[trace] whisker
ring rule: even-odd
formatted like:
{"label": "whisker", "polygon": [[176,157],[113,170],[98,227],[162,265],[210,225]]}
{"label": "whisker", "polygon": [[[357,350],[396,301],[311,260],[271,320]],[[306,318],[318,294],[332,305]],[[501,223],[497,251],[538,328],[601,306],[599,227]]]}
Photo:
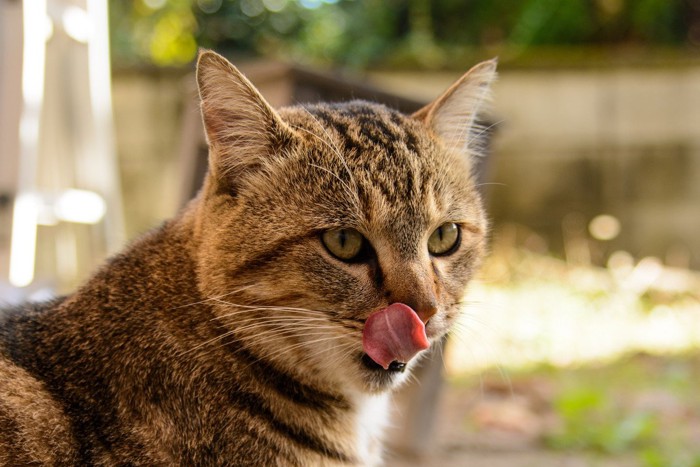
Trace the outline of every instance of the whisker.
{"label": "whisker", "polygon": [[[261,343],[269,344],[279,340],[296,336],[321,335],[329,335],[325,329],[320,332],[314,333],[307,332],[317,330],[319,327],[315,326],[300,329],[287,327],[285,328],[273,327],[269,327],[256,334],[248,335],[236,334],[242,330],[236,329],[229,330],[213,338],[207,340],[183,352],[178,356],[182,356],[206,346],[234,335],[239,340],[256,340]],[[258,324],[254,324],[243,328],[251,329],[255,328]],[[332,330],[337,328],[328,325],[326,328]],[[265,337],[272,335],[272,337]]]}
{"label": "whisker", "polygon": [[336,174],[330,170],[321,166],[317,165],[318,164],[309,163],[309,166],[314,167],[327,173],[331,175],[339,181],[343,186],[344,190],[348,195],[352,197],[356,196],[347,183],[344,181]]}
{"label": "whisker", "polygon": [[287,313],[301,317],[305,317],[309,319],[323,319],[328,320],[328,315],[321,312],[315,312],[303,310],[283,309],[276,309],[253,307],[245,307],[245,309],[234,311],[218,316],[213,317],[211,320],[220,320],[241,315],[251,315],[257,312],[269,312],[266,314],[257,314],[256,316],[262,317],[265,316],[285,316],[283,315],[275,315],[268,313],[271,311]]}
{"label": "whisker", "polygon": [[264,306],[260,305],[256,306],[238,304],[222,301],[221,304],[228,306],[242,308],[240,311],[236,311],[212,318],[212,320],[215,320],[256,311],[263,311],[267,310],[285,312],[290,312],[302,315],[317,316],[324,318],[329,321],[338,320],[353,324],[361,325],[365,322],[356,318],[343,316],[333,311],[323,310],[316,310],[296,307],[274,306]]}
{"label": "whisker", "polygon": [[[479,132],[473,135],[472,139],[480,141],[483,135],[490,130],[495,127],[505,122],[505,118],[500,120],[496,121],[487,126],[484,126],[480,124],[475,125],[471,128],[478,128]],[[480,155],[481,151],[477,151],[477,154]]]}
{"label": "whisker", "polygon": [[[341,338],[344,336],[327,336],[309,341],[301,342],[290,346],[286,346],[271,353],[268,352],[263,354],[263,357],[267,359],[273,359],[285,353],[290,352],[304,346],[326,342],[336,340]],[[247,365],[240,370],[243,371],[252,365]]]}
{"label": "whisker", "polygon": [[349,177],[355,187],[357,187],[357,183],[355,181],[352,173],[348,166],[346,161],[339,148],[334,144],[331,146],[332,141],[333,141],[325,127],[321,123],[316,116],[313,115],[307,108],[303,107],[304,111],[315,121],[317,125],[325,135],[330,143],[328,144],[333,150],[340,160],[348,174]]}
{"label": "whisker", "polygon": [[[335,355],[335,358],[331,361],[325,363],[331,366],[341,363],[346,360],[354,353],[355,349],[355,344],[348,342],[342,343],[342,342],[335,346],[336,350],[348,349],[343,351],[340,355]],[[299,360],[299,363],[302,364],[306,363],[319,355],[323,354],[327,355],[327,349],[319,349],[317,351],[307,355],[303,359]],[[324,359],[328,359],[325,356]]]}
{"label": "whisker", "polygon": [[174,307],[168,310],[173,310],[202,304],[211,301],[218,300],[224,297],[239,293],[250,288],[254,286],[254,284],[249,284],[251,285],[244,286],[233,291],[222,295],[217,297],[211,297],[200,301]]}
{"label": "whisker", "polygon": [[219,300],[220,303],[225,305],[230,306],[248,309],[273,310],[295,311],[299,311],[315,313],[327,315],[328,314],[332,314],[333,312],[325,310],[315,310],[306,308],[294,307],[281,306],[269,305],[246,305],[233,303],[222,300]]}
{"label": "whisker", "polygon": [[184,350],[177,355],[179,358],[186,355],[210,344],[226,337],[233,334],[233,331],[228,331],[220,335],[219,335],[200,343],[189,349]]}
{"label": "whisker", "polygon": [[[303,327],[310,330],[337,330],[339,327],[330,325],[325,326],[321,326],[315,325],[309,326],[304,323],[296,323],[288,321],[268,321],[261,323],[257,322],[244,326],[235,328],[233,331],[237,332],[241,332],[258,327],[265,327],[266,330],[271,329],[276,329],[280,332],[284,332],[285,330],[289,329],[296,324],[302,325],[300,326],[295,326],[295,330],[296,328]],[[287,325],[284,329],[273,325],[278,323]]]}
{"label": "whisker", "polygon": [[[327,324],[333,323],[330,320],[323,317],[309,316],[302,315],[298,316],[281,315],[277,314],[272,315],[266,314],[262,315],[258,314],[251,317],[252,310],[246,310],[229,314],[221,317],[213,318],[212,320],[219,320],[231,318],[228,324],[238,326],[244,323],[250,322],[269,323],[316,323],[321,322]],[[242,318],[238,316],[242,314]]]}

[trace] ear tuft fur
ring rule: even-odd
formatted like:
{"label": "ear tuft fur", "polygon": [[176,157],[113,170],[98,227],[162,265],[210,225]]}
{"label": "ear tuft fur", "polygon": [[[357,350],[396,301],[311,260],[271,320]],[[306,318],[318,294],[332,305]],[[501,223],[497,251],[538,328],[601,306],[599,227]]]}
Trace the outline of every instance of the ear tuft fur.
{"label": "ear tuft fur", "polygon": [[414,118],[422,121],[429,126],[442,141],[446,147],[467,153],[478,152],[478,137],[473,130],[478,129],[477,118],[485,105],[490,100],[491,86],[496,77],[497,58],[495,58],[478,64],[472,68],[437,99],[413,114]]}
{"label": "ear tuft fur", "polygon": [[266,158],[279,151],[279,147],[291,131],[288,127],[247,78],[225,58],[214,52],[200,49],[197,65],[197,80],[201,102],[201,109],[207,140],[210,147],[210,171],[218,177],[231,175],[235,176],[265,162]]}

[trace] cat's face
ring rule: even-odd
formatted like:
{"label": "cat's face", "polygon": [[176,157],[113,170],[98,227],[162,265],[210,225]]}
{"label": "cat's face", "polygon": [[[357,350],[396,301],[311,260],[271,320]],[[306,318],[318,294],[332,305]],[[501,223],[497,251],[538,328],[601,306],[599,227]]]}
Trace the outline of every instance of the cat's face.
{"label": "cat's face", "polygon": [[[486,230],[484,212],[470,172],[470,137],[474,116],[494,74],[495,63],[487,62],[469,73],[435,103],[410,117],[379,105],[362,102],[287,108],[276,113],[228,62],[211,52],[200,56],[198,74],[204,119],[210,148],[210,171],[198,206],[200,287],[208,299],[213,297],[219,319],[232,340],[278,366],[320,381],[368,392],[384,391],[407,377],[402,364],[415,364],[413,343],[407,342],[408,358],[399,358],[403,351],[389,348],[389,357],[377,357],[375,347],[403,346],[416,331],[433,344],[449,330],[459,312],[462,295],[483,254]],[[381,323],[368,330],[367,318],[374,313]],[[400,318],[385,311],[397,309]]]}

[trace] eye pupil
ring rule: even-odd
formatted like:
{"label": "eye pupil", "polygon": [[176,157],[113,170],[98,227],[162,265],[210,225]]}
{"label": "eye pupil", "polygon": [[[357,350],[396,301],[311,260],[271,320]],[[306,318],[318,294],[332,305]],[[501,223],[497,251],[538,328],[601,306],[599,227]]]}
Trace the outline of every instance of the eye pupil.
{"label": "eye pupil", "polygon": [[360,233],[353,229],[344,229],[334,229],[323,232],[321,236],[321,241],[330,254],[336,258],[345,261],[351,261],[356,259],[361,255],[365,243],[365,239]]}
{"label": "eye pupil", "polygon": [[453,222],[449,222],[441,225],[434,231],[428,240],[428,249],[431,254],[435,256],[445,256],[454,252],[459,246],[461,236],[459,226]]}

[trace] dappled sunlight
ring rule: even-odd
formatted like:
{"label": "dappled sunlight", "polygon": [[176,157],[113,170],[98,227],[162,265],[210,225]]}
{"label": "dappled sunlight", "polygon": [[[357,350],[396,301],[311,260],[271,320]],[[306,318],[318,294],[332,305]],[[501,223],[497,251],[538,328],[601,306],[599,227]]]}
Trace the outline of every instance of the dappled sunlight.
{"label": "dappled sunlight", "polygon": [[[595,241],[584,246],[583,238],[576,238],[577,246],[567,262],[543,251],[541,240],[528,231],[517,243],[512,224],[496,233],[492,253],[465,299],[465,309],[444,353],[449,382],[441,402],[439,432],[441,461],[449,465],[494,465],[597,465],[601,466],[688,467],[699,466],[700,410],[697,387],[700,352],[700,273],[688,269],[671,267],[655,257],[635,258],[626,251],[612,251],[603,267],[580,260],[598,255]],[[590,235],[596,240],[596,227],[611,233],[615,226],[603,218],[608,225],[589,228]]]}
{"label": "dappled sunlight", "polygon": [[446,353],[447,369],[452,374],[480,372],[489,367],[521,368],[542,364],[561,366],[612,359],[628,353],[640,351],[656,353],[679,352],[700,347],[700,274],[689,270],[666,267],[656,258],[644,258],[636,261],[628,254],[619,252],[612,255],[607,267],[572,265],[562,260],[516,247],[504,248],[498,245],[486,264],[479,280],[474,283],[467,297],[467,304]]}

